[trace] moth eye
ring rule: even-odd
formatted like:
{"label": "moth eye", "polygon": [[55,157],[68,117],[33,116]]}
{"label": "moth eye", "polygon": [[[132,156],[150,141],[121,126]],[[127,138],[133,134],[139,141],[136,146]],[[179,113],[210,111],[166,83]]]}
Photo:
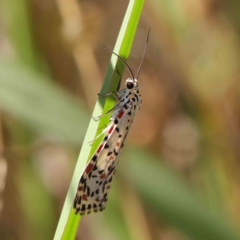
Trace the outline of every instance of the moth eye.
{"label": "moth eye", "polygon": [[132,82],[127,82],[126,86],[128,89],[132,89],[134,87],[134,83]]}

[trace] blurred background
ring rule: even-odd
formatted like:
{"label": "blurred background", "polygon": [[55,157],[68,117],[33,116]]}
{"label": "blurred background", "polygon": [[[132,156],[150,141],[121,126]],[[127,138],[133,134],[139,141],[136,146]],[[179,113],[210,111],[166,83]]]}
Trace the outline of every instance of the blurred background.
{"label": "blurred background", "polygon": [[[0,233],[1,239],[52,239],[54,234],[84,136],[108,66],[110,55],[102,46],[113,49],[129,1],[63,0],[0,0]],[[145,45],[148,28],[152,28],[148,49],[139,79],[143,100],[143,104],[132,126],[127,143],[128,147],[137,146],[146,149],[157,157],[159,163],[163,163],[177,174],[195,191],[199,192],[206,201],[222,210],[226,215],[232,226],[239,227],[240,221],[240,110],[238,106],[240,99],[240,76],[239,72],[240,58],[240,1],[204,0],[200,1],[182,0],[148,0],[145,4],[128,63],[136,74]],[[123,173],[131,160],[123,149],[120,161],[119,168],[115,178],[106,210],[100,214],[94,214],[81,219],[77,239],[83,239],[176,240],[191,239],[179,229],[175,228],[154,212],[141,198],[133,186],[127,182]],[[129,77],[126,70],[122,80]],[[152,165],[150,157],[145,161]]]}

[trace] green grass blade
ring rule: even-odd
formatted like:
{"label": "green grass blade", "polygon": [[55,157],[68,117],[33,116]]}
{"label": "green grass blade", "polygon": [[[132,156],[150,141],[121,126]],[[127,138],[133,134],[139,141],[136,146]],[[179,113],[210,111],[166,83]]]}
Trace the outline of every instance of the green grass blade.
{"label": "green grass blade", "polygon": [[[80,219],[80,217],[75,215],[71,209],[75,193],[78,183],[80,177],[84,169],[87,160],[95,151],[101,140],[101,138],[95,140],[91,148],[87,142],[91,140],[96,136],[97,130],[103,128],[109,121],[109,116],[105,116],[98,122],[91,120],[87,131],[73,176],[70,186],[63,208],[62,212],[56,231],[54,239],[74,239]],[[126,59],[128,57],[139,20],[144,1],[145,0],[133,0],[129,2],[129,3],[114,50],[115,53]],[[106,93],[110,91],[117,91],[120,81],[120,76],[115,72],[116,66],[121,75],[124,67],[122,63],[113,55],[109,66],[103,86],[100,93]],[[105,103],[104,99],[99,99],[97,103],[93,112],[93,116],[98,116],[105,112],[113,107],[115,101],[111,98],[108,98]]]}

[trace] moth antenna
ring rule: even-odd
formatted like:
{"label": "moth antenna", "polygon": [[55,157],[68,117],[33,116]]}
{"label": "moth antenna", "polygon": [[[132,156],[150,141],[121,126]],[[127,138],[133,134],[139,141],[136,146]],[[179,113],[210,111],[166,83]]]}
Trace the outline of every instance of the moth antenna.
{"label": "moth antenna", "polygon": [[151,28],[150,27],[148,31],[147,40],[145,46],[144,52],[142,57],[140,65],[137,72],[136,78],[137,80],[142,66],[142,65],[146,52],[148,44],[150,32]]}
{"label": "moth antenna", "polygon": [[133,73],[131,69],[124,59],[117,54],[111,50],[104,46],[103,47],[104,49],[110,52],[118,57],[125,65],[127,67],[132,78],[133,79],[135,79]]}

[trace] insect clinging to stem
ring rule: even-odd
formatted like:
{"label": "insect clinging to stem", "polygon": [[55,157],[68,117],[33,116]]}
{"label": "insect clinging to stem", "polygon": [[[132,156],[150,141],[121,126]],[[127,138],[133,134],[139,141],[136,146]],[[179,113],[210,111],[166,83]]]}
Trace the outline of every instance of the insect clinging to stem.
{"label": "insect clinging to stem", "polygon": [[113,108],[106,113],[111,113],[110,122],[103,132],[104,136],[97,149],[86,166],[84,171],[80,179],[74,201],[73,205],[76,214],[84,215],[104,210],[105,209],[112,180],[115,174],[120,152],[124,145],[124,143],[135,115],[140,108],[142,101],[137,79],[139,75],[146,52],[147,48],[150,31],[149,29],[146,43],[142,58],[135,78],[131,69],[124,59],[109,49],[105,48],[120,59],[126,66],[130,74],[131,78],[128,78],[125,83],[126,88],[123,89],[118,92],[110,92],[99,96],[106,96],[113,95],[117,102]]}

